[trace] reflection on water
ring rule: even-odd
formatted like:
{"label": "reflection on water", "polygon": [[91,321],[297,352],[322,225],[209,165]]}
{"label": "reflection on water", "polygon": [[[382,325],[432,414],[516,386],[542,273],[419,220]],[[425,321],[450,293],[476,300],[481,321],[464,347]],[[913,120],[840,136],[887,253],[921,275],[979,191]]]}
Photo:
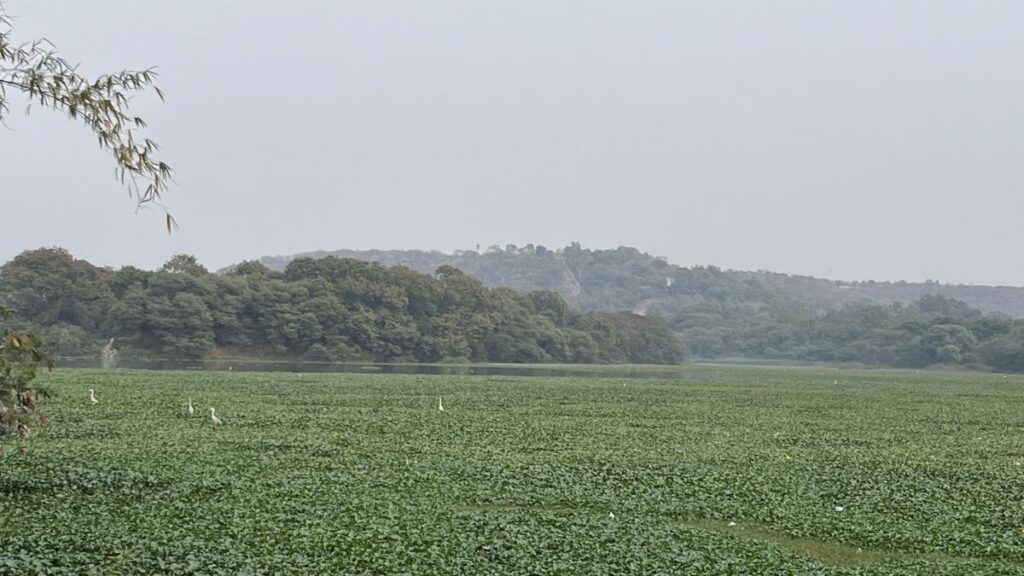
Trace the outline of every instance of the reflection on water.
{"label": "reflection on water", "polygon": [[[282,361],[210,360],[196,361],[152,360],[148,361],[123,361],[118,364],[118,368],[158,370],[185,370],[273,372],[362,373],[440,375],[495,375],[549,377],[635,378],[658,379],[711,380],[714,374],[712,370],[681,367],[670,367],[618,365],[600,366],[591,365],[578,367],[562,365],[554,366],[530,365],[426,364],[331,363],[323,362]],[[82,368],[100,368],[100,360],[66,359],[57,362],[57,367]]]}

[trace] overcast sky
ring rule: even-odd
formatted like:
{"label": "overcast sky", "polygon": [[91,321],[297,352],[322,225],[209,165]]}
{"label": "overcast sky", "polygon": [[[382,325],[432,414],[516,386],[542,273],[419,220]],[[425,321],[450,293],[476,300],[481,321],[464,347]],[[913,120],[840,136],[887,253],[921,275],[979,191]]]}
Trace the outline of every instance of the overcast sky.
{"label": "overcast sky", "polygon": [[630,245],[680,264],[771,270],[844,279],[895,279],[1024,285],[1024,1],[1004,1],[617,1],[215,1],[5,0],[17,41],[45,36],[87,74],[158,65],[165,105],[144,97],[135,102],[178,180],[165,199],[182,228],[168,237],[158,209],[139,213],[114,178],[112,161],[85,127],[37,109],[27,119],[16,102],[0,135],[0,261],[42,245],[59,245],[96,264],[155,268],[176,252],[192,253],[211,269],[265,255],[346,248],[473,249],[478,246],[535,243],[557,248],[576,240],[593,249]]}

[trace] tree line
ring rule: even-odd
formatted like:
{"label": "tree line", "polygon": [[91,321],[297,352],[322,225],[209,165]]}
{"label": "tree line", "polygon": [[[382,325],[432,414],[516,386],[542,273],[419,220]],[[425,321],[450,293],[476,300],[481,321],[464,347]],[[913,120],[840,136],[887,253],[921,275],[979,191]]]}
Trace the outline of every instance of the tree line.
{"label": "tree line", "polygon": [[[256,356],[332,361],[464,361],[602,363],[679,363],[688,353],[701,358],[738,358],[841,363],[916,368],[937,365],[1024,372],[1024,321],[999,314],[985,314],[960,301],[939,295],[925,295],[909,304],[854,302],[828,309],[815,299],[784,296],[756,281],[738,282],[736,274],[709,267],[663,270],[660,287],[651,282],[649,316],[613,311],[578,311],[552,290],[521,292],[508,288],[490,288],[452,266],[443,265],[433,274],[418,273],[410,268],[336,257],[295,259],[280,273],[256,261],[243,262],[224,274],[211,274],[191,256],[177,255],[156,272],[127,267],[115,270],[94,266],[56,247],[26,251],[0,268],[0,305],[18,309],[19,329],[38,331],[46,351],[55,356],[94,356],[108,337],[116,337],[124,357],[201,358],[210,354]],[[625,287],[646,273],[630,250],[570,254],[570,261],[587,284]],[[674,297],[656,299],[657,291]]]}
{"label": "tree line", "polygon": [[538,246],[495,248],[483,254],[461,255],[461,261],[472,262],[489,277],[501,281],[502,272],[524,279],[514,271],[538,262],[537,270],[564,264],[578,283],[574,302],[582,309],[632,308],[641,305],[649,313],[663,317],[682,338],[690,354],[700,358],[733,358],[854,364],[908,368],[942,366],[1024,373],[1024,320],[997,312],[985,313],[948,294],[962,294],[1003,310],[1021,310],[1024,288],[952,286],[935,283],[846,283],[767,272],[730,271],[711,266],[679,267],[626,246],[611,250],[589,250],[575,243],[554,252]]}
{"label": "tree line", "polygon": [[670,315],[672,327],[686,335],[687,348],[695,355],[706,358],[739,357],[838,363],[848,362],[876,366],[919,368],[938,365],[1024,373],[1024,320],[996,314],[986,315],[960,301],[939,295],[926,295],[909,304],[877,304],[866,302],[848,304],[839,309],[822,312],[805,302],[780,298],[760,307],[741,308],[724,302],[702,301],[659,311]]}
{"label": "tree line", "polygon": [[[999,312],[1024,319],[1024,287],[957,285],[935,282],[886,282],[870,281],[846,282],[766,271],[725,270],[714,266],[680,266],[634,248],[622,246],[614,249],[590,249],[574,243],[563,248],[552,249],[539,245],[488,247],[483,251],[466,250],[449,253],[415,250],[342,250],[313,252],[299,255],[305,257],[339,256],[391,265],[402,265],[430,274],[443,264],[452,265],[492,287],[507,286],[522,291],[545,289],[559,291],[572,307],[587,310],[631,310],[664,303],[673,306],[704,300],[745,307],[766,305],[779,298],[801,300],[818,311],[837,310],[848,304],[870,302],[883,305],[898,301],[907,306],[925,295],[940,295],[959,300],[987,313]],[[259,259],[271,269],[282,271],[291,257],[275,256]]]}
{"label": "tree line", "polygon": [[624,312],[572,310],[560,295],[551,291],[518,292],[509,288],[490,288],[452,266],[442,266],[433,274],[423,274],[408,268],[340,258],[295,259],[280,273],[254,261],[243,262],[224,274],[212,274],[190,255],[177,255],[155,272],[129,266],[114,270],[90,264],[57,247],[25,251],[0,268],[0,304],[17,310],[18,327],[37,331],[47,352],[58,357],[95,356],[106,339],[116,337],[123,357],[197,359],[213,353],[329,361],[433,362],[450,361],[674,364],[683,361],[685,348],[663,320]]}
{"label": "tree line", "polygon": [[[740,272],[709,266],[681,267],[626,246],[611,250],[591,250],[575,244],[553,251],[539,245],[490,247],[484,252],[468,251],[451,254],[417,251],[339,251],[348,256],[419,268],[450,261],[491,285],[511,285],[523,291],[540,286],[559,290],[576,308],[587,310],[640,309],[663,318],[680,335],[690,354],[702,359],[732,358],[839,363],[915,368],[937,365],[1024,372],[1024,321],[1001,312],[983,312],[950,295],[958,294],[996,310],[1023,310],[1024,288],[952,286],[935,283],[846,283],[767,272]],[[272,267],[285,267],[287,259],[264,259]]]}

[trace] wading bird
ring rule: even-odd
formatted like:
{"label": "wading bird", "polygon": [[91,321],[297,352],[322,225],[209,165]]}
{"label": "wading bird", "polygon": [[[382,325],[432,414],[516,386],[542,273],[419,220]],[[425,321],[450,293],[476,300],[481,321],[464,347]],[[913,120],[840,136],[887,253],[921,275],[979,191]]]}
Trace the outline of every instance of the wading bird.
{"label": "wading bird", "polygon": [[444,406],[443,405],[441,397],[439,397],[438,408],[440,412],[444,412],[445,410]]}
{"label": "wading bird", "polygon": [[215,409],[212,407],[210,407],[209,410],[211,421],[213,425],[218,426],[222,424],[222,420],[215,415]]}
{"label": "wading bird", "polygon": [[187,413],[191,417],[194,413],[194,408],[191,401],[191,399],[189,396],[188,400]]}
{"label": "wading bird", "polygon": [[90,400],[92,404],[97,404],[98,402],[97,398],[95,396],[94,391],[93,389],[89,389],[90,395]]}

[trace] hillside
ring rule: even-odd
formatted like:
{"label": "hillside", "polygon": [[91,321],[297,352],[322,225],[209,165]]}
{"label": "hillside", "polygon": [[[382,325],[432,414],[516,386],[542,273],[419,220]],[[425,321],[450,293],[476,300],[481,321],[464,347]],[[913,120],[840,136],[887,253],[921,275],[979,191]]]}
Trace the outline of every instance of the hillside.
{"label": "hillside", "polygon": [[[570,304],[581,310],[629,310],[639,314],[661,316],[682,338],[689,351],[700,358],[732,357],[823,362],[838,362],[901,367],[958,366],[1015,371],[1024,371],[1024,288],[896,282],[841,282],[762,271],[754,272],[723,270],[713,266],[681,267],[626,246],[613,250],[589,250],[575,244],[557,251],[531,245],[446,254],[420,251],[343,251],[306,254],[311,257],[332,255],[406,266],[428,274],[445,264],[456,267],[492,286],[512,287],[520,291],[543,289],[558,291]],[[263,258],[264,265],[280,270],[291,260],[287,257]]]}
{"label": "hillside", "polygon": [[678,337],[660,318],[617,312],[572,310],[556,293],[545,291],[522,293],[506,288],[487,288],[479,281],[450,266],[429,274],[352,259],[326,258],[292,260],[282,274],[255,263],[240,264],[229,274],[211,274],[191,255],[176,255],[156,272],[127,267],[115,270],[95,266],[57,247],[26,251],[0,267],[0,305],[18,310],[15,322],[40,334],[48,351],[59,356],[93,355],[109,338],[115,338],[122,353],[140,358],[199,359],[211,354],[333,361],[420,362],[517,362],[678,364],[686,353]]}
{"label": "hillside", "polygon": [[[342,250],[301,254],[297,256],[318,258],[329,255],[377,262],[387,265],[404,265],[422,273],[432,273],[442,265],[451,265],[493,287],[506,286],[522,291],[543,289],[557,291],[571,304],[583,309],[654,311],[697,299],[702,300],[762,305],[780,298],[802,302],[818,312],[837,310],[850,303],[908,304],[928,295],[938,295],[961,301],[978,310],[1024,319],[1024,287],[956,285],[933,282],[844,282],[764,271],[753,272],[724,270],[713,267],[680,267],[630,247],[611,250],[588,250],[574,244],[557,251],[531,245],[524,247],[491,248],[484,252],[469,251],[450,254],[433,251],[405,250]],[[261,262],[272,269],[282,271],[293,256],[262,257]]]}
{"label": "hillside", "polygon": [[[211,353],[331,360],[419,361],[677,363],[689,352],[700,358],[735,357],[921,368],[936,365],[1024,372],[1024,319],[985,313],[945,294],[926,293],[907,303],[875,303],[861,294],[884,295],[875,283],[845,284],[778,274],[724,271],[711,267],[681,268],[629,248],[594,252],[575,245],[556,252],[534,247],[449,256],[420,252],[404,262],[428,269],[448,258],[496,285],[558,288],[578,306],[572,309],[556,291],[491,288],[455,267],[442,265],[428,274],[407,267],[333,256],[290,260],[282,273],[255,261],[241,263],[225,274],[211,274],[191,255],[176,255],[157,271],[99,268],[56,247],[27,251],[0,267],[0,305],[18,310],[17,322],[39,332],[50,351],[61,356],[85,355],[113,336],[127,353],[141,356],[199,358]],[[881,284],[904,299],[917,295],[898,284]],[[914,288],[949,290],[957,287],[924,284]],[[403,254],[377,253],[380,259]],[[636,313],[608,311],[623,307]]]}

